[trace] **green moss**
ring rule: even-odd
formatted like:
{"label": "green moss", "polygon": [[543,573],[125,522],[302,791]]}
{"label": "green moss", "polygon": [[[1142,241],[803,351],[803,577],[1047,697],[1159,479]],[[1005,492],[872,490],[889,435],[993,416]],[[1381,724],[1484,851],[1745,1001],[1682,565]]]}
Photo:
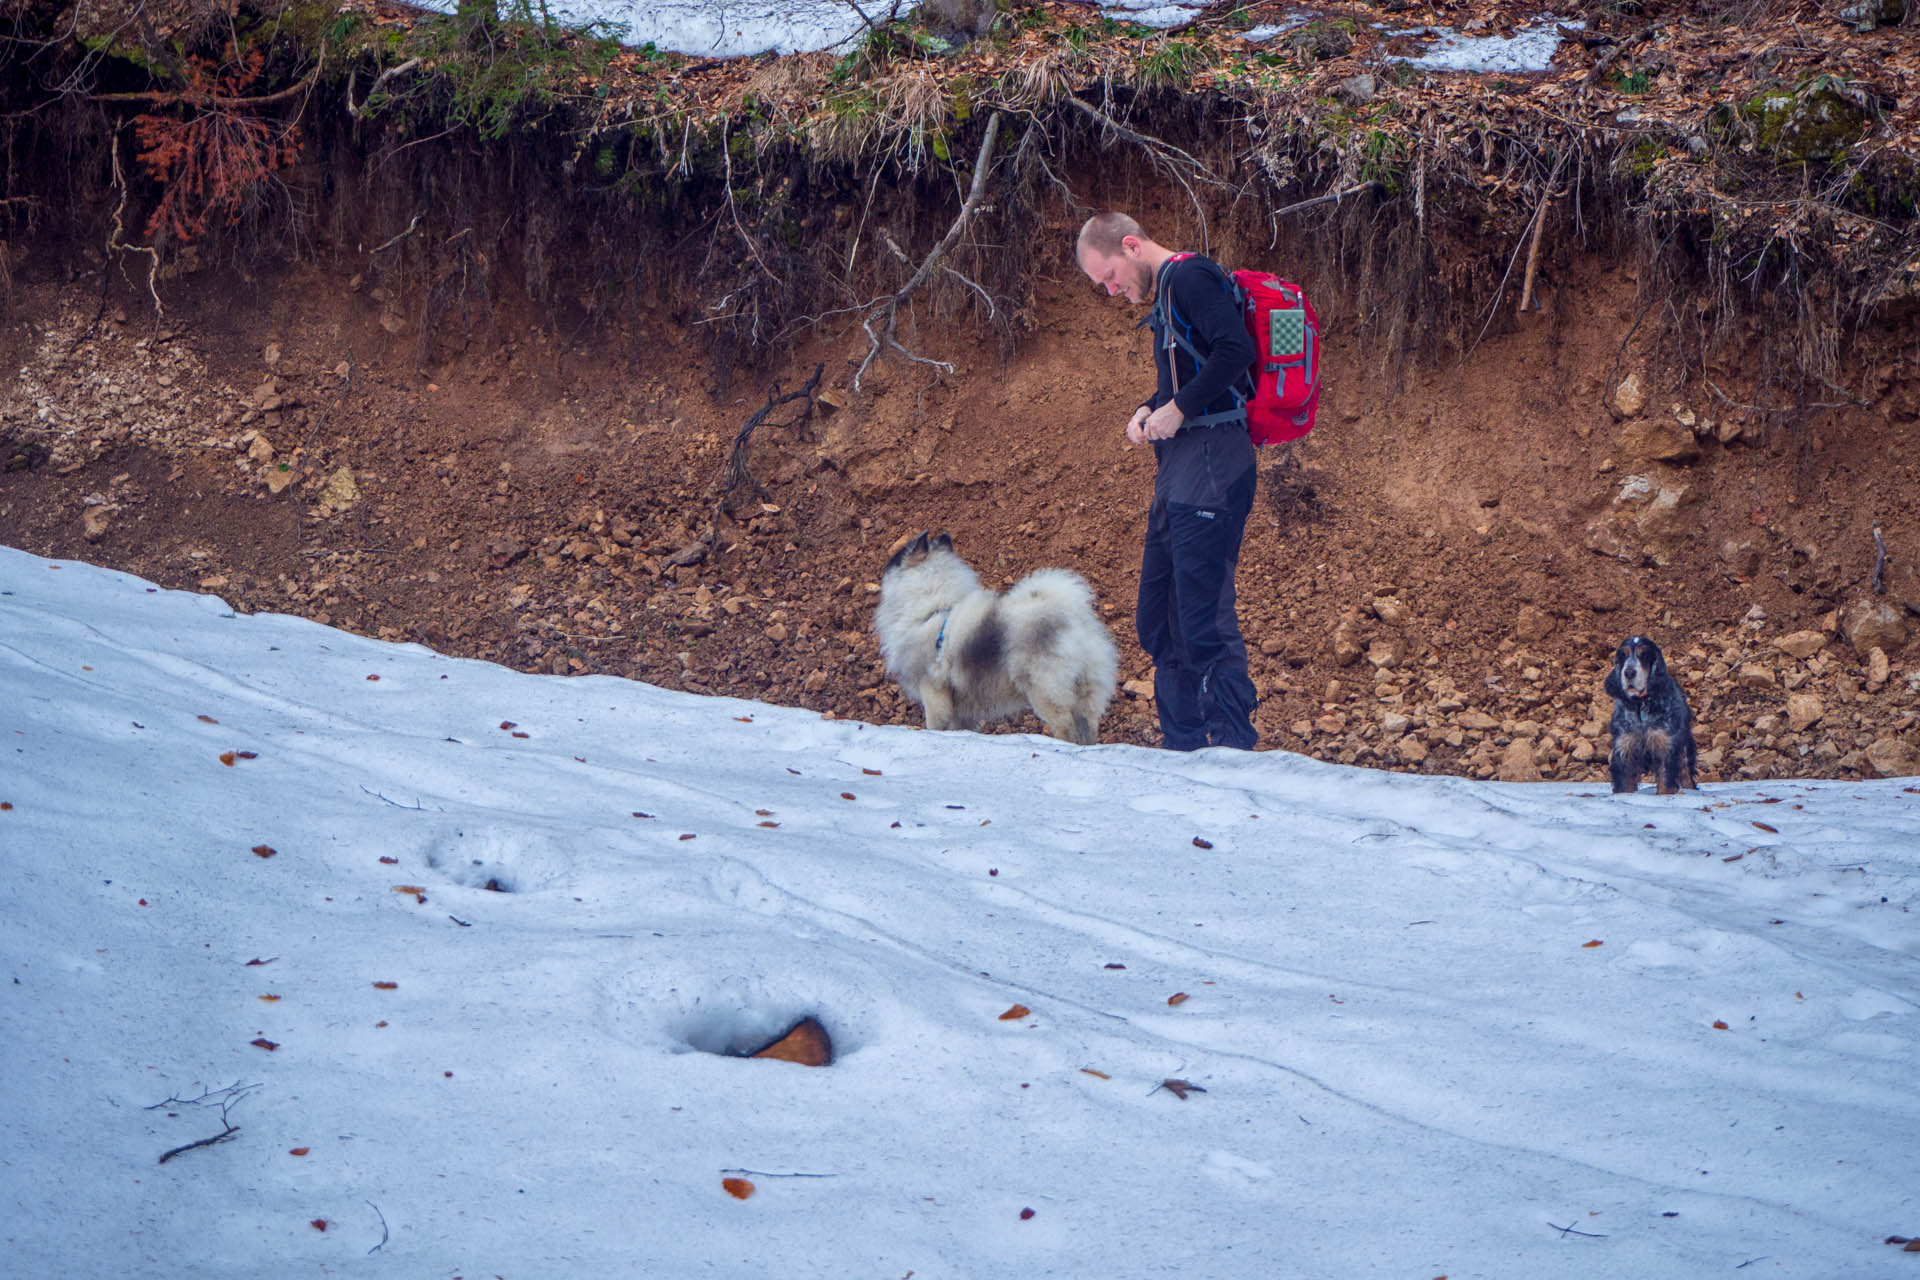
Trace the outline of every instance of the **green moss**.
{"label": "green moss", "polygon": [[1818,77],[1794,90],[1774,88],[1755,95],[1740,106],[1740,112],[1751,127],[1758,146],[1786,163],[1837,158],[1862,132],[1869,118],[1865,110],[1840,90],[1844,87],[1829,77]]}

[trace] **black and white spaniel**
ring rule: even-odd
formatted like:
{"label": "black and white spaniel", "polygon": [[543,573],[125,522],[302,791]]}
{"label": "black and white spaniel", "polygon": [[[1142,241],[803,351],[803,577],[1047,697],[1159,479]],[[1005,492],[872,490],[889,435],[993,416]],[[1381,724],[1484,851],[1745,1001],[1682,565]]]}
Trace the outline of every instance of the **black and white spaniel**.
{"label": "black and white spaniel", "polygon": [[1645,636],[1631,636],[1620,644],[1603,687],[1615,701],[1610,724],[1612,739],[1610,767],[1613,792],[1635,792],[1642,774],[1653,773],[1659,795],[1675,794],[1680,788],[1696,788],[1695,771],[1697,751],[1692,729],[1693,718],[1684,693],[1669,672],[1659,646]]}

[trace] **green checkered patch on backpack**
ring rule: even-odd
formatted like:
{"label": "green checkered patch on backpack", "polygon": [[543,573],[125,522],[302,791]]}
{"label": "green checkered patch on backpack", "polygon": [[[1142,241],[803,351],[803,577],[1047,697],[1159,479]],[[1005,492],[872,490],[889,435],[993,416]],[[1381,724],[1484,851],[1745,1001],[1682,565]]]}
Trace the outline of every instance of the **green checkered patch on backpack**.
{"label": "green checkered patch on backpack", "polygon": [[1306,330],[1306,316],[1303,310],[1276,310],[1269,312],[1268,356],[1273,357],[1300,355],[1305,350]]}

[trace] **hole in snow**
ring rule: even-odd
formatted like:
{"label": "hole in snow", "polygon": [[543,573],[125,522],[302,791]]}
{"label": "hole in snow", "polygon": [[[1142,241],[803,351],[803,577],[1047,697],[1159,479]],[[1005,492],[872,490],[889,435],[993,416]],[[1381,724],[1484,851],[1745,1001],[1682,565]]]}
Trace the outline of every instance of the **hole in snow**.
{"label": "hole in snow", "polygon": [[816,1015],[777,1014],[771,1010],[714,1010],[696,1010],[682,1022],[681,1037],[692,1050],[730,1057],[775,1059],[813,1066],[830,1066],[835,1055],[832,1037]]}

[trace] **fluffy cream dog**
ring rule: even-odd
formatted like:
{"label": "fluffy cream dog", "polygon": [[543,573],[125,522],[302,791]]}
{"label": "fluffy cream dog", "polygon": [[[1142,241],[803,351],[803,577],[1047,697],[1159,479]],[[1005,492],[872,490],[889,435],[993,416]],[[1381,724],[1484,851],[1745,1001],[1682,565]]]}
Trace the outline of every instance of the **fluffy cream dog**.
{"label": "fluffy cream dog", "polygon": [[1097,743],[1099,722],[1114,692],[1118,655],[1108,630],[1094,611],[1092,591],[1080,576],[1064,569],[1042,569],[1031,573],[1002,594],[985,589],[944,532],[933,539],[924,531],[895,553],[883,574],[875,627],[888,670],[910,700],[924,708],[927,729],[973,728],[1032,708],[1053,736],[1082,744]]}

